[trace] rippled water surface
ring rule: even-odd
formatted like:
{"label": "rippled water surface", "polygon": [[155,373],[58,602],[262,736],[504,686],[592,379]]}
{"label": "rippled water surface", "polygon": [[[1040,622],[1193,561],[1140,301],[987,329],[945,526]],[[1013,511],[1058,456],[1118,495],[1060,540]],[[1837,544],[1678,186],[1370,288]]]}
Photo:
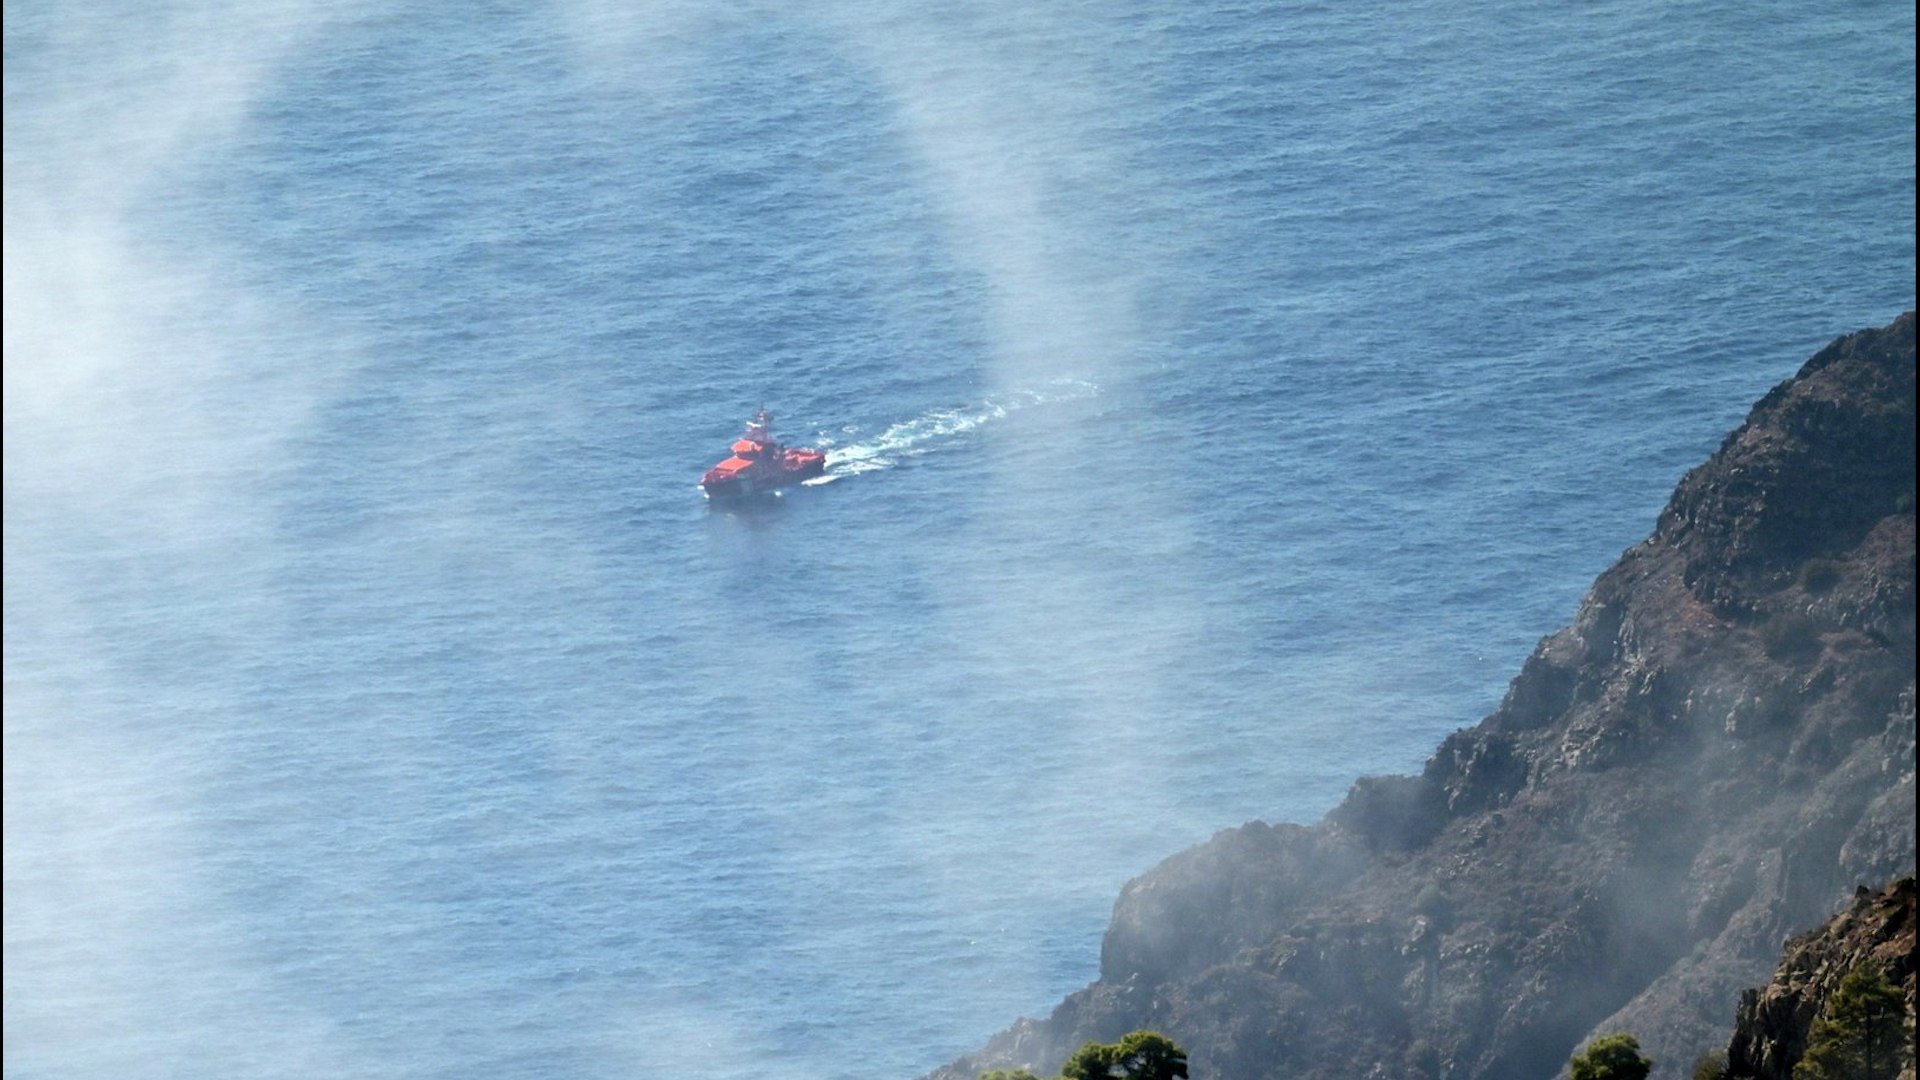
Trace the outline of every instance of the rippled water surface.
{"label": "rippled water surface", "polygon": [[[22,1077],[913,1077],[1089,981],[1118,887],[1165,855],[1247,819],[1314,821],[1362,774],[1417,769],[1441,735],[1490,711],[1536,638],[1567,621],[1590,579],[1646,533],[1673,483],[1821,343],[1914,304],[1914,21],[1910,4],[1584,4],[1564,11],[1485,3],[932,5],[454,4],[121,5],[8,1],[5,13],[5,1074]],[[834,481],[729,511],[705,506],[693,482],[762,403],[792,441],[828,448]]]}

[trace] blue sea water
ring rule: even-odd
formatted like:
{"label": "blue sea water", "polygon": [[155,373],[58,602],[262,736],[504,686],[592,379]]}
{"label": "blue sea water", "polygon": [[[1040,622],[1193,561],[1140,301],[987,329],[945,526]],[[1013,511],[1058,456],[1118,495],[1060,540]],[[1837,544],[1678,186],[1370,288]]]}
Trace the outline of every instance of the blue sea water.
{"label": "blue sea water", "polygon": [[[1647,533],[1672,484],[1820,344],[1914,305],[1914,13],[1910,3],[1408,3],[731,4],[131,4],[8,0],[5,9],[5,1074],[10,1077],[912,1077],[1090,981],[1118,887],[1165,856],[1244,820],[1315,821],[1360,774],[1416,770],[1441,736],[1489,712],[1536,639],[1568,621],[1591,578]],[[693,483],[762,403],[792,441],[829,449],[832,482],[732,510],[705,505]]]}

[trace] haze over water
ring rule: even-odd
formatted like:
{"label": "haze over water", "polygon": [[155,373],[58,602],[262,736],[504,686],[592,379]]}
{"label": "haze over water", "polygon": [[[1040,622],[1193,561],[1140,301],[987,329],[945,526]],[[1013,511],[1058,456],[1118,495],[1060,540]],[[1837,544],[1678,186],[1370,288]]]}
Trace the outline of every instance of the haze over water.
{"label": "haze over water", "polygon": [[[1417,770],[1441,736],[1489,712],[1537,638],[1568,621],[1591,578],[1647,533],[1674,482],[1820,344],[1914,306],[1914,18],[1911,4],[1586,4],[1561,12],[1485,3],[813,5],[8,3],[5,9],[5,1066],[8,1077],[912,1077],[1090,981],[1118,887],[1166,855],[1248,819],[1314,821],[1362,774]],[[791,441],[828,447],[837,481],[734,512],[707,507],[693,483],[762,403]]]}

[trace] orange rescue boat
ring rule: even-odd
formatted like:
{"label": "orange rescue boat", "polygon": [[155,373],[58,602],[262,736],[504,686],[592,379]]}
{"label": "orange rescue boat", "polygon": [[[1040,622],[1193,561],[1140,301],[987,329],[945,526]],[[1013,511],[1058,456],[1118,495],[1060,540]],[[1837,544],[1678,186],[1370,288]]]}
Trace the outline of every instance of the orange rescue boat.
{"label": "orange rescue boat", "polygon": [[824,452],[811,449],[785,447],[772,437],[773,416],[763,408],[756,411],[746,426],[745,434],[731,445],[732,455],[706,471],[701,478],[700,487],[709,499],[738,497],[771,491],[822,475],[826,465]]}

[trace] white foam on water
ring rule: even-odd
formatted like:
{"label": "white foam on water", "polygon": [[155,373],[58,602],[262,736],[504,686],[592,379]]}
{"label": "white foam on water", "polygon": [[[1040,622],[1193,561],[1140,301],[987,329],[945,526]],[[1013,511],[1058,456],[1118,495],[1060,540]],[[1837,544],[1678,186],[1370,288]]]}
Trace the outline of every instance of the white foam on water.
{"label": "white foam on water", "polygon": [[1085,398],[1100,392],[1097,385],[1080,379],[1059,379],[1036,389],[1021,389],[974,404],[935,410],[889,426],[875,437],[843,446],[828,445],[826,461],[829,474],[802,483],[820,485],[842,477],[890,468],[905,459],[925,455],[956,438],[1022,409]]}

